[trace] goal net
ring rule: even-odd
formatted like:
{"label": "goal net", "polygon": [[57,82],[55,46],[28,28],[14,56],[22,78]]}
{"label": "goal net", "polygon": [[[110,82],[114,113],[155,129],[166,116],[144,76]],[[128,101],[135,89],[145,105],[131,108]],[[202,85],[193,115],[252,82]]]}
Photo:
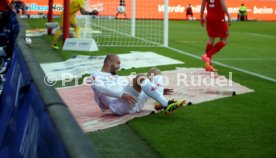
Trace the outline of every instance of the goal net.
{"label": "goal net", "polygon": [[94,38],[98,46],[118,46],[141,47],[153,47],[168,46],[168,11],[167,13],[168,0],[87,0],[85,9],[90,11],[94,11],[95,15],[91,16],[79,16],[77,17],[79,25],[81,26],[79,37],[82,38]]}

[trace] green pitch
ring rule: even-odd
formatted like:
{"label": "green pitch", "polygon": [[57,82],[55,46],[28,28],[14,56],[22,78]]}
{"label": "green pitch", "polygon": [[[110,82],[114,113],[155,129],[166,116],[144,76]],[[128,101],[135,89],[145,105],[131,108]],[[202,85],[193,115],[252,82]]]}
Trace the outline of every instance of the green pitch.
{"label": "green pitch", "polygon": [[[208,157],[212,158],[217,157],[229,158],[236,157],[250,158],[255,157],[275,157],[276,153],[276,83],[265,79],[267,77],[276,81],[276,22],[233,22],[230,31],[229,44],[218,53],[214,58],[214,60],[227,66],[215,65],[219,72],[219,74],[228,76],[229,71],[233,73],[233,80],[243,85],[255,90],[255,92],[243,95],[211,101],[187,107],[182,108],[169,117],[161,113],[131,120],[128,124],[113,128],[88,134],[95,146],[98,152],[104,157],[170,157],[175,158],[190,157],[197,158]],[[174,21],[170,21],[169,26],[169,45],[172,49],[164,48],[104,47],[98,52],[85,52],[81,53],[57,51],[51,52],[63,59],[69,58],[74,54],[97,55],[112,53],[127,53],[132,50],[151,51],[185,62],[185,64],[180,65],[160,66],[160,70],[171,70],[178,66],[189,67],[202,67],[203,65],[199,59],[189,56],[191,54],[199,57],[204,52],[207,36],[204,28],[201,28],[199,22]],[[39,20],[27,20],[32,27],[43,27],[45,21]],[[133,71],[140,72],[145,72],[147,68],[120,71],[120,74],[126,75]],[[43,39],[45,43],[40,45],[49,46],[53,36],[45,36]],[[45,56],[37,57],[39,61],[45,61]],[[189,53],[185,56],[183,53]],[[178,52],[174,51],[175,48]]]}

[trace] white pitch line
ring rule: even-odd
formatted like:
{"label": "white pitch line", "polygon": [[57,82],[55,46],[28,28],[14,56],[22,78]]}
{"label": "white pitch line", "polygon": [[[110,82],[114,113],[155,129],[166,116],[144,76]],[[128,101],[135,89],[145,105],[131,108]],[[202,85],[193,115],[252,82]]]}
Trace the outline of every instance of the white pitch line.
{"label": "white pitch line", "polygon": [[[228,68],[241,72],[254,76],[264,79],[269,81],[276,82],[276,79],[265,76],[257,73],[248,71],[240,68],[224,64],[219,62],[213,61],[212,63]],[[169,49],[179,53],[182,54],[195,58],[201,60],[201,57],[197,56],[187,52],[185,52],[181,50],[174,48],[170,47],[166,47]]]}
{"label": "white pitch line", "polygon": [[276,38],[276,36],[268,35],[260,34],[254,33],[246,32],[247,34],[260,37],[271,38]]}

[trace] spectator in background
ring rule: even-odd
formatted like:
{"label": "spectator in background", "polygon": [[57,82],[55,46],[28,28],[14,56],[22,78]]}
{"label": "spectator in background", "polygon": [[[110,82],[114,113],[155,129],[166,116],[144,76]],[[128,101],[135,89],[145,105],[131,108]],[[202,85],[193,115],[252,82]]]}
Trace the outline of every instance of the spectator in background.
{"label": "spectator in background", "polygon": [[9,5],[7,0],[0,0],[0,84],[1,90],[3,84],[5,80],[5,73],[9,65],[10,58],[12,57],[14,49],[17,36],[19,32],[19,24],[16,15],[16,13],[14,13]]}
{"label": "spectator in background", "polygon": [[0,47],[2,47],[5,51],[7,55],[7,59],[8,58],[12,57],[14,47],[17,36],[19,32],[19,24],[15,13],[14,13],[9,5],[7,0],[0,0],[1,4],[0,2]]}
{"label": "spectator in background", "polygon": [[115,17],[118,18],[119,13],[120,14],[124,14],[125,18],[127,18],[126,11],[126,7],[125,9],[126,3],[125,5],[125,0],[120,0],[119,5],[117,8],[117,12]]}
{"label": "spectator in background", "polygon": [[242,3],[239,9],[238,17],[238,21],[247,21],[247,7],[243,5],[245,4],[243,3]]}
{"label": "spectator in background", "polygon": [[186,20],[190,20],[188,19],[189,15],[193,21],[193,11],[191,5],[192,4],[189,4],[186,9]]}
{"label": "spectator in background", "polygon": [[[201,11],[200,10],[201,26],[203,27],[205,22],[204,15],[205,5],[207,9],[206,25],[206,29],[208,34],[209,40],[206,46],[205,52],[206,53],[202,55],[202,59],[205,64],[205,70],[208,71],[217,71],[213,66],[211,63],[212,57],[215,54],[219,51],[227,44],[227,40],[229,33],[228,26],[232,25],[231,24],[231,18],[229,12],[228,12],[225,0],[215,0],[217,1],[211,0],[202,0]],[[215,41],[216,38],[220,38],[220,42],[219,40],[215,45]],[[225,14],[227,17],[227,21],[226,23]]]}
{"label": "spectator in background", "polygon": [[20,11],[22,15],[26,14],[26,7],[24,2],[20,0],[18,0],[16,1],[12,0],[10,4],[11,7],[15,13],[20,14]]}

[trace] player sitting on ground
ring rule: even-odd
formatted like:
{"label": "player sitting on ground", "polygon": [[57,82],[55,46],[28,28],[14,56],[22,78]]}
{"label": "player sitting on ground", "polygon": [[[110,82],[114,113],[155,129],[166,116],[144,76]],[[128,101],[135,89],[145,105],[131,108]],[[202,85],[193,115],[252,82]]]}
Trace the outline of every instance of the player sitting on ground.
{"label": "player sitting on ground", "polygon": [[148,75],[141,74],[136,76],[130,84],[127,79],[127,78],[116,75],[116,71],[120,68],[120,59],[116,54],[106,55],[103,66],[101,71],[97,71],[91,74],[92,80],[92,88],[95,94],[95,100],[103,112],[106,109],[110,109],[112,113],[118,115],[122,115],[131,113],[140,112],[149,97],[152,98],[160,103],[161,107],[157,105],[155,110],[164,110],[166,114],[169,114],[180,107],[182,107],[185,102],[185,99],[177,101],[171,100],[166,99],[163,95],[164,90],[163,83],[163,79],[160,70],[155,68],[151,69],[148,73]]}

